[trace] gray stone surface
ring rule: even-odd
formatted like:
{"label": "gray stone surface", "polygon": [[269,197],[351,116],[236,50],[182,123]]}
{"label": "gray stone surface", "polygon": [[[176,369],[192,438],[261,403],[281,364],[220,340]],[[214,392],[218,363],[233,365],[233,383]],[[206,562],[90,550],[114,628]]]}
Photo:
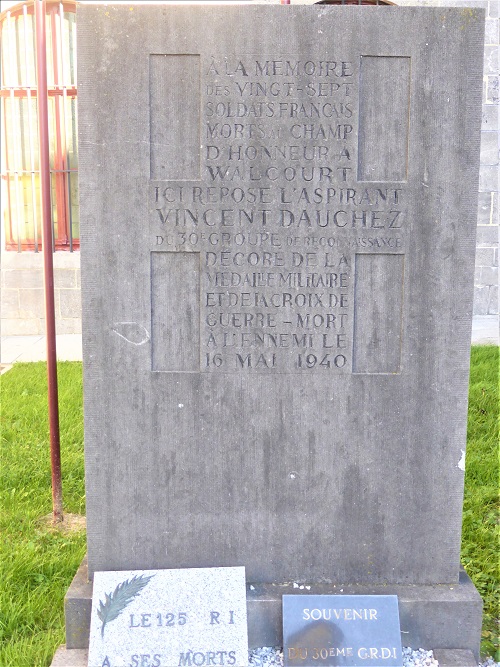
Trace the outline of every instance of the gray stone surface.
{"label": "gray stone surface", "polygon": [[[367,586],[347,584],[331,585],[313,584],[301,587],[297,584],[277,585],[273,584],[247,585],[247,598],[248,641],[251,649],[263,646],[281,646],[283,641],[282,626],[282,595],[304,593],[304,594],[397,595],[400,615],[402,644],[416,649],[421,647],[429,650],[435,647],[471,650],[479,657],[482,603],[479,595],[465,571],[461,570],[458,585],[378,585]],[[65,602],[66,616],[66,645],[70,648],[84,648],[88,646],[92,584],[89,580],[87,566],[84,560],[67,593]]]}
{"label": "gray stone surface", "polygon": [[[282,595],[289,593],[320,594],[373,595],[398,595],[402,645],[417,648],[449,648],[472,649],[478,658],[481,622],[482,601],[466,573],[461,569],[458,585],[355,585],[349,584],[332,586],[315,584],[311,584],[310,588],[298,589],[292,585],[285,586],[267,585],[254,586],[248,593],[247,602],[249,625],[249,643],[251,647],[263,645],[255,642],[261,641],[265,645],[281,645],[281,624],[282,620],[281,603]],[[275,627],[279,628],[278,635],[272,634]]]}
{"label": "gray stone surface", "polygon": [[477,667],[477,661],[471,651],[462,650],[440,649],[434,650],[434,657],[438,662],[440,667]]}
{"label": "gray stone surface", "polygon": [[43,283],[43,274],[41,270],[19,269],[21,270],[8,270],[2,273],[2,287],[13,288],[17,289],[22,288],[39,288]]}
{"label": "gray stone surface", "polygon": [[88,571],[87,557],[85,557],[74,578],[65,596],[64,604],[65,618],[66,646],[69,649],[86,649],[89,645],[90,626],[92,602],[92,584],[89,580]]}
{"label": "gray stone surface", "polygon": [[2,288],[1,311],[2,318],[7,318],[12,317],[16,315],[19,309],[19,294],[18,290],[14,289]]}
{"label": "gray stone surface", "polygon": [[88,649],[69,649],[65,646],[60,646],[57,650],[52,660],[51,667],[88,667]]}
{"label": "gray stone surface", "polygon": [[[489,192],[478,192],[478,225],[494,225],[498,216],[495,217],[495,210],[495,193]],[[478,238],[478,246],[480,242]]]}
{"label": "gray stone surface", "polygon": [[89,654],[89,667],[101,667],[108,662],[111,667],[161,667],[231,665],[235,667],[246,667],[248,660],[245,571],[243,567],[205,569],[98,572],[94,574]]}
{"label": "gray stone surface", "polygon": [[38,288],[34,289],[24,289],[19,291],[20,311],[22,318],[28,319],[34,317],[43,317],[45,312],[44,299],[44,292],[43,288]]}
{"label": "gray stone surface", "polygon": [[492,131],[490,132],[482,132],[481,153],[481,164],[488,165],[498,165],[499,161],[499,137],[498,132]]}
{"label": "gray stone surface", "polygon": [[489,7],[488,16],[498,18],[500,13],[500,3],[497,2],[497,0],[489,0]]}
{"label": "gray stone surface", "polygon": [[[3,336],[37,335],[45,333],[43,283],[43,254],[30,252],[17,253],[4,252],[0,265],[0,273],[2,292],[1,330]],[[79,300],[79,288],[80,260],[79,253],[57,252],[53,256],[54,266],[54,279],[56,327],[58,334],[81,333],[81,310]],[[76,306],[68,308],[67,299]]]}
{"label": "gray stone surface", "polygon": [[485,21],[485,45],[499,44],[500,39],[499,31],[500,23],[498,19],[490,18]]}
{"label": "gray stone surface", "polygon": [[481,165],[480,172],[479,187],[481,191],[487,191],[489,192],[498,191],[499,187],[499,181],[498,177],[499,171],[497,165],[491,166],[485,165]]}
{"label": "gray stone surface", "polygon": [[484,104],[483,107],[482,127],[484,131],[490,131],[494,130],[498,131],[499,121],[499,107],[496,105],[488,105]]}
{"label": "gray stone surface", "polygon": [[[79,106],[88,535],[89,570],[245,565],[249,582],[458,583],[458,574],[471,317],[484,20],[483,10],[393,8],[232,6],[218,7],[148,6],[79,7]],[[183,130],[186,112],[192,123]]]}
{"label": "gray stone surface", "polygon": [[480,278],[480,283],[485,285],[496,286],[498,285],[498,267],[484,267],[479,270],[481,271]]}
{"label": "gray stone surface", "polygon": [[486,88],[485,95],[485,102],[488,104],[492,104],[499,105],[500,95],[499,93],[500,89],[500,77],[497,75],[493,75],[491,76],[486,76],[485,79]]}
{"label": "gray stone surface", "polygon": [[480,225],[477,229],[478,243],[478,247],[497,247],[499,242],[498,231],[498,227],[494,225]]}

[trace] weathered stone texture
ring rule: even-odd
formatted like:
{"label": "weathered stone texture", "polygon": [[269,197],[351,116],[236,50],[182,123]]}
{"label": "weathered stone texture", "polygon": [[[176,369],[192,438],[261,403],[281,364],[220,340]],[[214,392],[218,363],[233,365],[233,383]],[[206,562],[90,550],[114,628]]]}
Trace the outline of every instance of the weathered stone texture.
{"label": "weathered stone texture", "polygon": [[[87,487],[89,570],[246,565],[248,581],[451,583],[458,579],[463,473],[460,464],[465,435],[480,129],[483,11],[454,9],[326,7],[189,7],[79,8],[79,99]],[[176,128],[174,150],[165,139],[166,128]],[[95,114],[97,101],[108,113]]]}

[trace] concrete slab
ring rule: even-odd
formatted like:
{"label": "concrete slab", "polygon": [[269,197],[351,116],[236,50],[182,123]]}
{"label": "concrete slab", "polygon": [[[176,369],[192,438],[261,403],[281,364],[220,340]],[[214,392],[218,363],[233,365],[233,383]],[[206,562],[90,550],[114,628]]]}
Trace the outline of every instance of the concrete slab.
{"label": "concrete slab", "polygon": [[440,667],[475,667],[477,663],[476,659],[471,651],[444,649],[436,649],[434,652],[434,657],[438,662]]}
{"label": "concrete slab", "polygon": [[88,663],[88,649],[68,649],[64,644],[57,649],[50,667],[87,667]]}
{"label": "concrete slab", "polygon": [[479,345],[489,344],[500,345],[500,321],[498,315],[488,315],[486,316],[474,316],[472,323],[472,331],[471,338],[472,344]]}
{"label": "concrete slab", "polygon": [[[3,364],[11,364],[17,362],[26,362],[45,361],[46,357],[46,340],[45,336],[39,335],[37,336],[4,336],[1,338],[0,351],[0,362]],[[82,339],[81,334],[64,334],[56,336],[57,357],[59,361],[81,361],[82,357]]]}
{"label": "concrete slab", "polygon": [[33,348],[38,349],[41,341],[45,341],[43,336],[3,336],[1,339],[0,354],[0,359],[1,363],[11,364],[22,359],[20,358],[27,354],[29,355]]}

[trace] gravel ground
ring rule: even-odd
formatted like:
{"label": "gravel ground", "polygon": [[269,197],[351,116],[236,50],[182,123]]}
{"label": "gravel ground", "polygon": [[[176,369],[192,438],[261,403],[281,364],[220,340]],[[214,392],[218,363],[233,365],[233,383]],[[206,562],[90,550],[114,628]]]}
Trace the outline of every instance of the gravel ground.
{"label": "gravel ground", "polygon": [[[279,647],[263,647],[254,649],[249,652],[249,667],[283,667],[283,650]],[[422,649],[414,650],[410,648],[403,648],[403,667],[439,667],[439,663],[433,658],[433,652]],[[482,663],[481,667],[500,667],[500,663],[495,663],[492,658],[488,658],[485,662]]]}
{"label": "gravel ground", "polygon": [[482,663],[481,667],[500,667],[500,662],[496,662],[492,659],[494,658],[489,657]]}

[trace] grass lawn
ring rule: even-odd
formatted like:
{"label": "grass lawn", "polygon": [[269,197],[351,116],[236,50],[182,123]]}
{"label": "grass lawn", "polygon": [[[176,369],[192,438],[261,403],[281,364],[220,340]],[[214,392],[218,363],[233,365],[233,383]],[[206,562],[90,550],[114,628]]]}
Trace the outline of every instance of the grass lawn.
{"label": "grass lawn", "polygon": [[[85,534],[82,530],[66,534],[52,529],[40,520],[52,512],[50,460],[48,429],[46,368],[44,363],[26,363],[17,365],[1,377],[0,545],[0,667],[40,667],[49,665],[57,646],[64,641],[63,597],[86,550]],[[82,372],[81,363],[59,363],[60,428],[61,432],[63,491],[65,510],[70,513],[85,514],[83,444]]]}
{"label": "grass lawn", "polygon": [[[85,533],[83,529],[64,531],[54,529],[43,520],[51,511],[51,487],[45,363],[18,364],[1,378],[0,541],[0,667],[48,667],[57,646],[64,641],[63,597],[85,552]],[[499,432],[498,428],[499,396],[498,374],[499,347],[474,347],[472,351],[468,440],[466,467],[462,556],[463,562],[485,602],[482,648],[484,655],[494,655],[500,662],[499,615],[500,579],[498,549],[499,536]],[[64,507],[67,513],[83,515],[85,511],[83,449],[83,420],[81,363],[59,363],[59,385]]]}
{"label": "grass lawn", "polygon": [[484,655],[491,655],[500,663],[500,522],[499,483],[500,479],[499,438],[500,415],[499,410],[499,348],[492,346],[476,346],[472,348],[469,393],[469,413],[468,424],[461,560],[482,597],[484,605],[482,637],[482,651]]}

